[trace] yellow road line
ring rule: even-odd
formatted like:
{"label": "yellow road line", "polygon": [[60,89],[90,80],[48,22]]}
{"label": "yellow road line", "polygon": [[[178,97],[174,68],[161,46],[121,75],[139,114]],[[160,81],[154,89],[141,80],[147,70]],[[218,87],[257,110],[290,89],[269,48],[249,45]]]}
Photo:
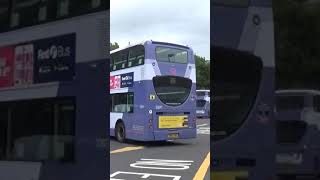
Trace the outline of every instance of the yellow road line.
{"label": "yellow road line", "polygon": [[193,179],[194,180],[200,180],[204,179],[205,176],[210,164],[210,152],[209,152],[199,168]]}
{"label": "yellow road line", "polygon": [[211,172],[211,179],[214,180],[235,180],[238,176],[238,178],[242,177],[243,178],[248,178],[248,172],[246,171],[222,171],[218,172]]}
{"label": "yellow road line", "polygon": [[111,151],[110,154],[120,153],[125,152],[137,150],[144,149],[144,147],[142,146],[136,146],[134,147],[126,147],[119,149]]}

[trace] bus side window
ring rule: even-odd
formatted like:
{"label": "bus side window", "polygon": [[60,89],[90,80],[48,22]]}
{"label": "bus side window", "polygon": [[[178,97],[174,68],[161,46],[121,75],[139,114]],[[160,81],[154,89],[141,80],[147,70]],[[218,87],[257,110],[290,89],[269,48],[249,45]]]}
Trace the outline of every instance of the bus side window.
{"label": "bus side window", "polygon": [[121,93],[119,94],[115,94],[112,96],[113,102],[113,107],[112,112],[119,112],[121,113],[126,112],[127,98],[126,94],[125,93]]}
{"label": "bus side window", "polygon": [[127,67],[128,57],[128,50],[123,50],[121,53],[121,60],[120,64],[121,68],[119,69],[123,69]]}
{"label": "bus side window", "polygon": [[320,96],[318,95],[316,96],[314,96],[313,101],[313,103],[314,111],[319,112],[320,112]]}
{"label": "bus side window", "polygon": [[113,53],[110,57],[110,70],[113,71],[113,70],[114,62],[113,64],[114,60],[114,55]]}
{"label": "bus side window", "polygon": [[133,113],[134,101],[134,94],[132,93],[128,93],[127,96],[127,112],[129,113]]}
{"label": "bus side window", "polygon": [[113,59],[114,63],[113,61],[113,66],[112,70],[114,71],[117,70],[122,69],[122,63],[123,65],[122,58],[122,52],[120,52],[122,51],[118,52],[113,55]]}
{"label": "bus side window", "polygon": [[144,46],[140,45],[136,46],[130,49],[129,53],[128,66],[129,67],[137,66],[138,65],[142,65],[144,62],[145,55],[143,54],[145,54],[144,50]]}

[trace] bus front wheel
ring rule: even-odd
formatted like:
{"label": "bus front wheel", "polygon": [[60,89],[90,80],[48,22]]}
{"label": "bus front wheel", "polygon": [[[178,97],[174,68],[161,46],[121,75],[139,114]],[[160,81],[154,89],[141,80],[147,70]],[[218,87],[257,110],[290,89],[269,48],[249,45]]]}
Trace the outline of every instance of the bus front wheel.
{"label": "bus front wheel", "polygon": [[123,123],[122,122],[118,122],[120,123],[117,123],[115,130],[116,129],[115,135],[117,140],[118,141],[122,143],[125,142],[126,135],[125,132],[125,127]]}

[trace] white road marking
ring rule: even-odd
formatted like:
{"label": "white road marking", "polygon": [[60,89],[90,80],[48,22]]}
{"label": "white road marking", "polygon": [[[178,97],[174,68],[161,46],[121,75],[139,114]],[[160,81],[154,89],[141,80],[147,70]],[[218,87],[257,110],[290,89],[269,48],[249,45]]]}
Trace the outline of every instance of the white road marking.
{"label": "white road marking", "polygon": [[198,127],[197,130],[197,134],[203,134],[210,135],[210,127]]}
{"label": "white road marking", "polygon": [[194,162],[195,161],[186,160],[188,161],[182,160],[174,160],[156,159],[141,159],[141,161],[137,161],[134,163],[130,164],[130,167],[146,169],[155,169],[160,170],[158,169],[165,170],[185,170],[190,168],[192,162]]}
{"label": "white road marking", "polygon": [[172,180],[180,180],[181,176],[171,175],[157,174],[145,173],[129,172],[122,171],[118,171],[110,175],[110,180],[127,180],[125,179],[118,179],[112,178],[120,174],[137,175],[142,177],[139,178],[143,179],[146,179],[152,176],[157,177],[167,177],[171,179]]}
{"label": "white road marking", "polygon": [[202,125],[197,125],[197,127],[201,127],[209,125],[207,124],[200,124]]}

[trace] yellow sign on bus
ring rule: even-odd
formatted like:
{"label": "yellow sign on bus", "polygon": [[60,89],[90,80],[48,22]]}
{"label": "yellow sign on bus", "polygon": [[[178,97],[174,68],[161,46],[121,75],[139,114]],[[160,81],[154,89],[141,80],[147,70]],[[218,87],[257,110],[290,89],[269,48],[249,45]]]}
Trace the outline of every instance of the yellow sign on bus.
{"label": "yellow sign on bus", "polygon": [[188,120],[188,116],[184,115],[182,116],[159,116],[159,122],[158,120],[159,126],[159,128],[181,128],[188,127],[187,123],[186,123]]}

